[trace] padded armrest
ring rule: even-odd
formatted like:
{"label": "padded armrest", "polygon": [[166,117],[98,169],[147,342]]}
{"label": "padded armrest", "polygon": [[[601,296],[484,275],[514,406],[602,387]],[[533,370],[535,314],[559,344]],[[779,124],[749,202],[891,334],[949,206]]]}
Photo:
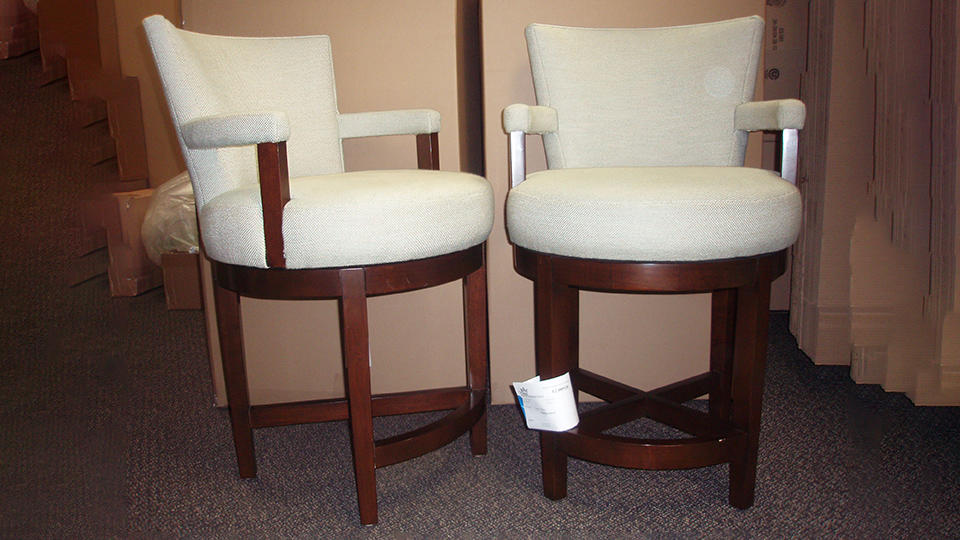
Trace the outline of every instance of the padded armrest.
{"label": "padded armrest", "polygon": [[275,143],[287,140],[290,132],[287,115],[283,112],[263,112],[259,113],[226,114],[203,117],[184,123],[181,130],[185,145],[192,149],[208,149],[224,147],[252,145],[262,143]]}
{"label": "padded armrest", "polygon": [[558,127],[557,111],[551,107],[543,106],[532,106],[524,104],[511,104],[504,109],[502,115],[504,132],[509,133],[519,131],[530,134],[542,134],[556,131]]}
{"label": "padded armrest", "polygon": [[349,138],[394,135],[414,135],[436,133],[440,130],[441,118],[439,112],[429,109],[398,110],[352,113],[342,113],[338,116],[340,139]]}
{"label": "padded armrest", "polygon": [[798,129],[803,129],[806,112],[804,103],[796,99],[782,99],[766,101],[745,103],[738,106],[735,111],[735,129],[747,131]]}

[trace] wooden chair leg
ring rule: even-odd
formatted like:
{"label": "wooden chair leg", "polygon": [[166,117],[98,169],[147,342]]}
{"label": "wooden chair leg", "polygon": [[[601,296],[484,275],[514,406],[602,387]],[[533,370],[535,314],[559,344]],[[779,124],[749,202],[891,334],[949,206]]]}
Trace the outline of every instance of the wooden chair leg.
{"label": "wooden chair leg", "polygon": [[239,295],[235,292],[228,290],[217,285],[215,289],[215,302],[222,363],[232,429],[240,477],[251,478],[256,476],[256,466],[251,422],[249,392],[247,383],[242,338],[242,328]]}
{"label": "wooden chair leg", "polygon": [[[537,372],[543,379],[555,377],[576,368],[578,363],[578,290],[554,281],[548,257],[541,257],[537,269],[537,278],[534,284],[535,308],[535,333]],[[540,437],[544,495],[551,499],[556,500],[564,498],[567,492],[567,456],[559,450],[557,433],[541,432]]]}
{"label": "wooden chair leg", "polygon": [[[480,268],[463,279],[463,293],[466,360],[467,360],[467,385],[471,390],[486,389],[489,363],[488,338],[488,319],[486,273],[486,266],[485,262]],[[485,455],[487,451],[487,417],[485,409],[482,416],[470,429],[471,452],[475,456]]]}
{"label": "wooden chair leg", "polygon": [[730,462],[730,486],[729,499],[732,506],[743,509],[751,506],[754,502],[763,389],[767,350],[770,286],[770,277],[762,272],[757,282],[737,290],[737,308],[733,386],[732,417],[734,424],[747,432],[747,441],[739,456]]}
{"label": "wooden chair leg", "polygon": [[364,269],[352,268],[340,271],[342,294],[339,305],[342,350],[345,374],[351,438],[360,517],[361,523],[367,525],[377,523],[377,504],[374,445],[372,415],[367,311]]}
{"label": "wooden chair leg", "polygon": [[730,416],[731,389],[735,324],[736,318],[736,291],[732,289],[724,289],[712,292],[711,328],[710,370],[719,376],[720,380],[714,390],[709,393],[709,413],[717,421],[729,421]]}

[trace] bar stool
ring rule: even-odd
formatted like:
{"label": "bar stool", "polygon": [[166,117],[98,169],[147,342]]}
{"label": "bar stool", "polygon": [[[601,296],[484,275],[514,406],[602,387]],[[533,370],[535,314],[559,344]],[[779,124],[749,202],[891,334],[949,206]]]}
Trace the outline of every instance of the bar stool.
{"label": "bar stool", "polygon": [[[799,235],[801,196],[795,185],[797,130],[802,128],[806,108],[797,100],[752,102],[764,22],[757,16],[713,23],[663,28],[629,29],[580,28],[533,24],[525,30],[538,105],[511,104],[503,113],[504,130],[509,134],[511,185],[506,204],[506,220],[517,272],[534,282],[536,361],[538,374],[545,379],[570,372],[574,388],[608,402],[582,414],[579,426],[565,432],[540,433],[544,493],[553,500],[567,495],[567,456],[615,466],[642,469],[679,469],[730,463],[730,504],[741,509],[751,506],[754,499],[771,281],[785,271],[786,251]],[[713,293],[709,371],[647,392],[579,367],[578,290],[636,293]],[[771,171],[742,167],[748,131],[780,131],[782,178]],[[690,436],[669,440],[634,438],[606,433],[610,429],[639,418],[648,418],[686,432]],[[542,135],[549,169],[525,175],[525,134]],[[708,413],[682,404],[686,401],[709,394]]]}
{"label": "bar stool", "polygon": [[[435,110],[415,110],[344,114],[337,111],[330,37],[243,38],[207,35],[180,30],[156,14],[143,21],[194,189],[202,244],[212,263],[219,337],[240,477],[256,476],[252,429],[263,427],[349,419],[360,519],[363,524],[377,523],[376,468],[411,459],[443,446],[469,430],[473,455],[486,453],[487,315],[484,243],[493,223],[492,189],[485,179],[469,174],[440,171],[436,140],[441,118]],[[241,333],[239,296],[288,300],[334,298],[338,299],[346,398],[250,406]],[[463,280],[466,351],[466,382],[465,386],[371,396],[366,297],[430,288],[454,280]],[[420,170],[343,172],[341,141],[346,137],[416,134]],[[372,417],[441,410],[452,410],[446,416],[412,432],[374,441]]]}

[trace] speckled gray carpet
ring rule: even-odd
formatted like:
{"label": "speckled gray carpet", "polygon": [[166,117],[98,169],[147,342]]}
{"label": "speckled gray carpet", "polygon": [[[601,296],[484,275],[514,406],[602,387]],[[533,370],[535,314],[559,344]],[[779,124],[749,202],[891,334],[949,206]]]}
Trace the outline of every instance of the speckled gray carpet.
{"label": "speckled gray carpet", "polygon": [[[38,55],[0,62],[0,226],[3,230],[0,277],[0,535],[5,538],[220,538],[259,537],[510,538],[514,537],[629,538],[743,537],[958,538],[960,529],[960,409],[914,407],[905,397],[852,383],[842,367],[814,367],[795,347],[782,314],[773,317],[756,505],[743,512],[726,505],[726,467],[670,472],[647,472],[610,468],[571,460],[568,498],[555,503],[541,496],[536,435],[525,430],[514,407],[494,406],[489,415],[489,456],[472,458],[464,437],[433,454],[378,471],[379,525],[364,528],[358,522],[346,427],[343,423],[258,430],[259,479],[247,481],[237,478],[227,415],[213,406],[200,312],[166,312],[161,290],[134,298],[110,299],[105,277],[66,287],[77,230],[72,206],[84,186],[104,172],[85,164],[95,137],[70,125],[70,105],[63,82],[37,89]],[[376,424],[380,435],[412,425],[423,418],[391,419]]]}

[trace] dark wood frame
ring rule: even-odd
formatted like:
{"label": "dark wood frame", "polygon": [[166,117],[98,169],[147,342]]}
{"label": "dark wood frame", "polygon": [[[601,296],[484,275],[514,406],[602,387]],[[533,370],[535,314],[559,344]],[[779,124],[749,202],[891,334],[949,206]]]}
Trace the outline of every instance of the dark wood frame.
{"label": "dark wood frame", "polygon": [[[340,268],[286,269],[283,255],[282,210],[290,199],[285,142],[258,144],[258,154],[268,268],[253,268],[212,261],[219,339],[231,421],[240,476],[247,478],[257,476],[252,429],[256,428],[349,419],[360,519],[365,525],[378,522],[375,469],[417,457],[445,445],[469,430],[472,454],[486,454],[486,417],[488,358],[488,333],[485,248],[482,244],[457,252],[426,259],[387,264]],[[286,300],[338,298],[346,398],[263,405],[250,405],[243,350],[240,296]],[[410,291],[439,285],[462,278],[467,372],[466,386],[378,395],[371,394],[366,297]],[[444,417],[414,431],[374,441],[372,417],[443,410],[453,410]],[[417,135],[418,161],[420,168],[439,169],[437,133]]]}
{"label": "dark wood frame", "polygon": [[[537,373],[546,379],[569,372],[575,389],[600,398],[608,403],[581,415],[579,426],[565,432],[540,432],[544,494],[554,500],[566,497],[567,456],[620,467],[643,469],[681,469],[730,463],[729,501],[734,507],[747,508],[753,504],[767,342],[770,282],[785,271],[786,250],[758,256],[715,261],[647,263],[578,259],[540,253],[514,246],[515,271],[534,282]],[[609,292],[648,293],[712,293],[710,370],[702,374],[646,392],[579,368],[579,294],[580,289]],[[606,430],[640,418],[648,418],[687,433],[691,438],[665,439],[641,439],[604,434]],[[709,393],[709,412],[703,412],[681,404]]]}

